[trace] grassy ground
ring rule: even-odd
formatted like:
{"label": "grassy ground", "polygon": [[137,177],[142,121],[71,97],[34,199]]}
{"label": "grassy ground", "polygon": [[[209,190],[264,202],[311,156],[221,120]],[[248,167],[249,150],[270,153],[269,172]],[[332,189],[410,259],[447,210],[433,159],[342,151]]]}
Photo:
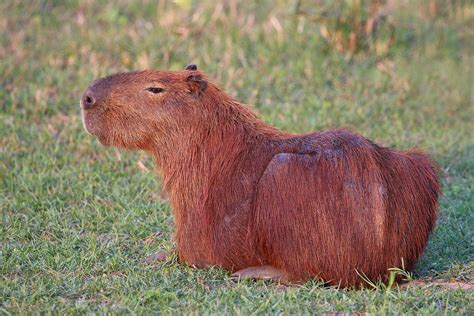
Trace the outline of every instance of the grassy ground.
{"label": "grassy ground", "polygon": [[[417,313],[473,313],[474,141],[473,69],[474,5],[448,5],[440,1],[404,2],[389,10],[383,33],[373,34],[351,46],[344,39],[358,22],[353,18],[364,15],[343,7],[322,8],[331,14],[339,12],[343,17],[336,23],[305,1],[236,5],[194,4],[188,1],[161,4],[120,1],[116,6],[100,1],[2,1],[0,5],[0,207],[2,211],[0,230],[0,313],[131,311],[138,312],[284,313],[323,312]],[[415,271],[416,282],[404,288],[378,286],[375,290],[348,291],[325,287],[314,281],[288,288],[265,282],[233,282],[222,269],[195,270],[179,265],[175,257],[162,264],[146,265],[142,259],[155,251],[172,248],[173,222],[169,205],[159,196],[160,181],[152,174],[152,162],[142,153],[124,152],[102,147],[82,130],[77,100],[91,79],[118,71],[146,68],[179,69],[189,62],[196,63],[235,97],[256,107],[265,120],[283,129],[294,131],[307,131],[345,126],[385,145],[401,148],[420,147],[431,153],[442,168],[443,195],[437,229]]]}

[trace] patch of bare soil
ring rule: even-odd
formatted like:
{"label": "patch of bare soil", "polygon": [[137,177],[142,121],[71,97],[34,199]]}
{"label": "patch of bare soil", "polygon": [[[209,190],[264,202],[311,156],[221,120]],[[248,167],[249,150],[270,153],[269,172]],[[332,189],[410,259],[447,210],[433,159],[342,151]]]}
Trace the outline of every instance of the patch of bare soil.
{"label": "patch of bare soil", "polygon": [[438,286],[451,289],[458,289],[460,288],[466,290],[474,290],[474,283],[467,281],[451,280],[431,278],[426,278],[424,279],[419,279],[406,283],[399,285],[401,288],[416,287],[416,286],[420,287],[433,285],[434,286]]}

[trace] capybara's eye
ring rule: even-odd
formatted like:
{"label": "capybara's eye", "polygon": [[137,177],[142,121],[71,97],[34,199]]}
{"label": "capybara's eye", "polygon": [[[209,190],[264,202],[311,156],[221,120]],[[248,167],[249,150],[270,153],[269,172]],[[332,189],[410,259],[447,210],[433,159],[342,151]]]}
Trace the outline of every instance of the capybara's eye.
{"label": "capybara's eye", "polygon": [[155,87],[150,87],[146,89],[147,91],[157,94],[163,92],[164,90],[163,88]]}

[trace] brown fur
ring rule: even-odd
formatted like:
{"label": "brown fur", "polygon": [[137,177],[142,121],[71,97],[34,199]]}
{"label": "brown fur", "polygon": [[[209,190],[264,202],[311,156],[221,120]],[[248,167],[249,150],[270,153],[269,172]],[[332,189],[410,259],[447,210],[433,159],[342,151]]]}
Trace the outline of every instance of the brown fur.
{"label": "brown fur", "polygon": [[[346,286],[360,286],[363,282],[359,274],[364,274],[371,280],[387,280],[388,268],[401,266],[403,260],[406,269],[411,270],[420,256],[435,225],[439,186],[436,167],[426,155],[412,151],[403,152],[379,146],[359,135],[341,129],[297,135],[280,131],[263,122],[251,108],[235,101],[194,68],[176,72],[148,71],[119,74],[96,81],[89,87],[81,102],[85,128],[105,145],[144,150],[152,155],[169,194],[175,220],[177,251],[181,262],[197,267],[220,266],[231,271],[257,266],[269,265],[284,271],[292,283],[318,276],[330,284]],[[149,86],[164,89],[161,93],[150,93]]]}

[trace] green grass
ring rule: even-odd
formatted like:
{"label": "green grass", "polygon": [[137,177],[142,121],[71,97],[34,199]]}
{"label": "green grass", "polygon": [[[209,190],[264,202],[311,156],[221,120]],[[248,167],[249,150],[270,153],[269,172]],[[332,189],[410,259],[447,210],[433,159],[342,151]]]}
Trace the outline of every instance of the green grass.
{"label": "green grass", "polygon": [[[236,11],[207,2],[200,4],[183,1],[156,6],[153,1],[120,1],[115,7],[104,1],[72,1],[3,1],[0,5],[0,205],[2,212],[0,231],[0,313],[76,312],[184,312],[221,314],[350,312],[431,314],[474,313],[472,288],[448,287],[445,282],[472,283],[474,274],[474,145],[473,64],[474,6],[468,4],[444,10],[434,17],[423,16],[429,1],[420,1],[395,8],[389,17],[395,27],[395,40],[386,52],[381,53],[365,48],[352,53],[337,50],[320,35],[319,24],[305,15],[295,16],[293,2],[266,2],[259,6],[250,3],[238,5]],[[402,148],[419,147],[430,153],[442,168],[443,192],[437,228],[415,271],[415,279],[424,280],[406,288],[388,288],[381,286],[374,290],[349,291],[325,287],[313,280],[298,287],[285,287],[263,282],[235,282],[221,269],[197,270],[180,265],[176,258],[151,266],[143,263],[144,257],[156,251],[172,248],[173,221],[169,204],[160,197],[160,180],[155,177],[151,160],[143,153],[121,151],[102,147],[82,130],[78,101],[87,84],[95,78],[119,71],[144,68],[179,69],[191,61],[239,100],[254,105],[266,121],[286,130],[307,131],[345,126],[384,145]],[[303,9],[311,12],[311,2],[304,2]]]}

